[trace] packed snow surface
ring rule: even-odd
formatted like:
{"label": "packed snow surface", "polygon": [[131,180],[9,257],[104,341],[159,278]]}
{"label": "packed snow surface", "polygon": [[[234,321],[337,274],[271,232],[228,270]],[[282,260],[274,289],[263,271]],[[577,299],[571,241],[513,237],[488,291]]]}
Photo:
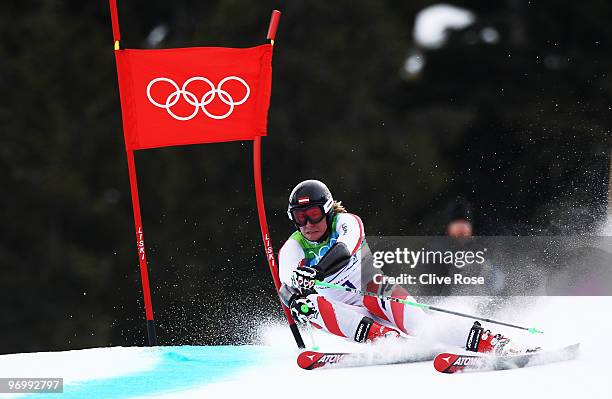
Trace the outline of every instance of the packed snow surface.
{"label": "packed snow surface", "polygon": [[[481,396],[513,399],[537,397],[572,398],[612,398],[612,383],[607,366],[612,353],[610,349],[612,297],[545,297],[525,299],[529,306],[509,306],[494,315],[510,322],[517,322],[542,329],[546,332],[537,338],[522,337],[526,342],[538,340],[545,347],[556,347],[581,341],[580,355],[577,360],[513,370],[453,375],[444,375],[435,371],[431,362],[408,364],[306,371],[296,367],[297,351],[288,328],[283,324],[261,326],[261,345],[235,346],[192,346],[145,348],[99,348],[59,352],[0,355],[0,377],[64,377],[64,394],[29,394],[20,397],[45,398],[229,398],[238,397],[285,398],[295,396],[351,397],[358,394],[362,397],[437,397],[472,398]],[[323,351],[358,350],[364,348],[315,331],[315,342]],[[465,311],[474,310],[469,298],[447,300],[444,306]],[[502,330],[509,335],[518,336],[516,331]],[[379,350],[394,351],[389,344]],[[0,398],[17,396],[3,393]],[[308,334],[304,334],[305,340],[310,341]]]}

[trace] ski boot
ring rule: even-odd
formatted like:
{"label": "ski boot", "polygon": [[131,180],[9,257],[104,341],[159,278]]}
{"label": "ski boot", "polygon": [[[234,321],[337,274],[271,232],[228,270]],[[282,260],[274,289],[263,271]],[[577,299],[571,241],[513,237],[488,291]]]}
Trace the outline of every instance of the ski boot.
{"label": "ski boot", "polygon": [[385,339],[389,337],[396,338],[400,338],[400,333],[395,329],[380,324],[368,317],[364,317],[359,324],[357,330],[355,334],[355,342],[362,342],[371,343],[381,339]]}
{"label": "ski boot", "polygon": [[470,331],[466,344],[466,350],[475,352],[491,354],[497,356],[503,356],[516,355],[524,353],[533,352],[538,350],[541,348],[536,348],[527,350],[515,344],[508,338],[500,334],[494,334],[489,330],[485,330],[478,321],[475,321]]}

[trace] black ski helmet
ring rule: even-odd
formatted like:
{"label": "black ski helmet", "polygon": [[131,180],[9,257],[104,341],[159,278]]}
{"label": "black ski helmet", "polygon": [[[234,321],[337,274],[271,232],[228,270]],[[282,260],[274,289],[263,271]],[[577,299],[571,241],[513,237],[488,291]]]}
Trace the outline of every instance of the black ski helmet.
{"label": "black ski helmet", "polygon": [[289,203],[287,213],[290,220],[295,224],[297,229],[299,230],[299,226],[294,222],[291,210],[297,208],[305,208],[314,205],[321,205],[325,213],[328,229],[330,228],[333,215],[333,207],[334,201],[331,193],[325,184],[317,180],[305,180],[294,187],[289,197]]}

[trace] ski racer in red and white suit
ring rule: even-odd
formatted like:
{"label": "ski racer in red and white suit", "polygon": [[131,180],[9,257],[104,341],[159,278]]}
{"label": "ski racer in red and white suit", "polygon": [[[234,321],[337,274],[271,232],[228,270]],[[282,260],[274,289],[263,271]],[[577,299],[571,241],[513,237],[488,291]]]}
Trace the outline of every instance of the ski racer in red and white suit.
{"label": "ski racer in red and white suit", "polygon": [[425,313],[421,308],[329,287],[315,286],[315,281],[319,280],[351,288],[359,288],[364,282],[367,291],[417,302],[400,286],[379,285],[369,279],[362,282],[362,276],[367,278],[368,273],[362,274],[362,260],[368,257],[369,249],[365,241],[365,230],[361,219],[356,215],[346,212],[340,203],[334,201],[327,187],[317,180],[307,180],[297,185],[291,193],[288,214],[297,229],[279,250],[279,276],[282,283],[280,294],[282,300],[290,309],[295,320],[300,323],[310,323],[316,327],[335,335],[359,342],[369,342],[384,336],[412,335],[458,347],[465,346],[474,351],[504,353],[511,348],[508,338],[485,331],[477,321],[473,325],[460,318],[436,317]]}

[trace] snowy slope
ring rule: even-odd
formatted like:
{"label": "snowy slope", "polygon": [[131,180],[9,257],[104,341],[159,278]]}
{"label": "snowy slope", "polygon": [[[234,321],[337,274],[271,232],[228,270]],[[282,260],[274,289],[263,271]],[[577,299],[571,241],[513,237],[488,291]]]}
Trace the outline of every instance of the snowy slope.
{"label": "snowy slope", "polygon": [[[502,316],[509,321],[517,321],[542,328],[546,332],[542,343],[551,346],[580,341],[582,345],[579,358],[573,361],[515,370],[457,375],[438,374],[429,362],[414,364],[306,371],[300,369],[294,364],[297,352],[287,328],[283,325],[266,326],[262,334],[265,340],[264,345],[229,347],[101,348],[77,351],[6,355],[0,356],[0,377],[30,376],[65,377],[65,394],[36,394],[23,396],[35,398],[223,398],[246,397],[285,398],[305,395],[379,397],[403,395],[407,397],[437,397],[470,398],[484,396],[494,398],[612,398],[612,385],[607,364],[612,354],[609,343],[612,336],[612,297],[547,297],[533,300],[529,311],[524,307],[518,311],[504,310]],[[315,339],[322,350],[340,350],[354,346],[317,332]],[[464,298],[445,305],[466,310],[470,308],[469,301]]]}

